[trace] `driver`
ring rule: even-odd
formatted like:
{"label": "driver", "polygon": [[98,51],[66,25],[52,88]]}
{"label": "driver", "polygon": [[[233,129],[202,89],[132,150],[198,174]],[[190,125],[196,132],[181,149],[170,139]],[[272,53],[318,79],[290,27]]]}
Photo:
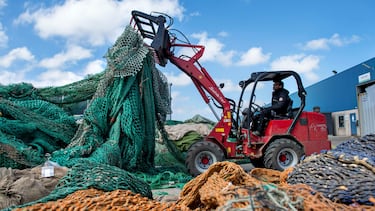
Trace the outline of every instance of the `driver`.
{"label": "driver", "polygon": [[257,136],[259,136],[263,134],[264,127],[265,121],[266,120],[270,119],[272,115],[283,115],[287,113],[288,108],[290,100],[289,95],[289,91],[285,89],[284,88],[284,83],[280,80],[274,80],[273,86],[272,101],[272,105],[261,110],[259,114],[255,117],[255,120],[252,128],[253,130],[253,134]]}

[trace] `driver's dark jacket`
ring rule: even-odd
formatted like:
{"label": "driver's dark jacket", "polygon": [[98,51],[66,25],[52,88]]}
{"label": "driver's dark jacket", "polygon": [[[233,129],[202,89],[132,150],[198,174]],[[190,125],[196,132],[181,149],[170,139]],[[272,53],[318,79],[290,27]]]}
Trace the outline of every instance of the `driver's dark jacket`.
{"label": "driver's dark jacket", "polygon": [[289,95],[289,91],[283,88],[281,89],[275,90],[272,94],[272,106],[267,109],[272,110],[276,112],[276,114],[286,114],[290,100]]}

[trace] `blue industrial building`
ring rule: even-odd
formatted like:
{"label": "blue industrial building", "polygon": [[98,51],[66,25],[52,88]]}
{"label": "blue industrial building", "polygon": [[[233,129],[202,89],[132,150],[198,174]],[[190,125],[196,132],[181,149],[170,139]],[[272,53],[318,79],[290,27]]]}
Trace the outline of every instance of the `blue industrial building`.
{"label": "blue industrial building", "polygon": [[[366,96],[362,100],[357,97],[366,92],[366,88],[375,84],[375,57],[370,59],[341,72],[337,73],[330,77],[305,88],[307,93],[305,110],[312,111],[315,106],[320,107],[320,111],[330,117],[332,117],[333,131],[330,131],[335,135],[359,135],[360,130],[356,128],[360,123],[360,112],[358,109],[361,105],[360,101],[366,100],[369,101],[372,95]],[[349,132],[342,132],[338,134],[340,127],[342,127],[345,120],[352,122],[350,127]],[[297,93],[292,93],[291,97],[293,101],[298,102],[298,98]],[[336,118],[335,113],[341,112]],[[372,99],[374,103],[375,105],[375,99]],[[348,110],[347,114],[344,113]]]}

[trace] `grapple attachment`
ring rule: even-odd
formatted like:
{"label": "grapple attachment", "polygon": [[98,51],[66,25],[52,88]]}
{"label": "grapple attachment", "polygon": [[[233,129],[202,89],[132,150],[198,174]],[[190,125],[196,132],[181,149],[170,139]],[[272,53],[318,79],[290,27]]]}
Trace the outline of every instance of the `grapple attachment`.
{"label": "grapple attachment", "polygon": [[168,29],[165,27],[166,19],[163,15],[155,16],[151,15],[138,11],[133,10],[132,13],[132,21],[134,21],[137,28],[144,39],[150,39],[151,43],[150,47],[154,52],[155,57],[155,61],[160,65],[164,67],[167,63],[169,54],[170,54],[170,49],[171,43]]}

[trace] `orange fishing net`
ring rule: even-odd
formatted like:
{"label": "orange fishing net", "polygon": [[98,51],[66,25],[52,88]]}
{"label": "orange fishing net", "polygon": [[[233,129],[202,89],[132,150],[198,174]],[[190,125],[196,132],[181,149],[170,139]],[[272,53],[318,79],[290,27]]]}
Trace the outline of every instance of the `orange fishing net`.
{"label": "orange fishing net", "polygon": [[110,192],[105,192],[100,190],[94,189],[88,189],[86,190],[79,190],[74,193],[67,196],[66,198],[55,201],[44,203],[35,204],[27,207],[14,209],[16,211],[43,211],[52,210],[56,211],[69,210],[115,210],[133,211],[146,210],[167,210],[165,211],[179,210],[183,211],[186,210],[190,210],[185,207],[172,203],[161,203],[157,201],[148,199],[147,197],[144,197],[139,194],[135,194],[128,190],[117,190]]}

